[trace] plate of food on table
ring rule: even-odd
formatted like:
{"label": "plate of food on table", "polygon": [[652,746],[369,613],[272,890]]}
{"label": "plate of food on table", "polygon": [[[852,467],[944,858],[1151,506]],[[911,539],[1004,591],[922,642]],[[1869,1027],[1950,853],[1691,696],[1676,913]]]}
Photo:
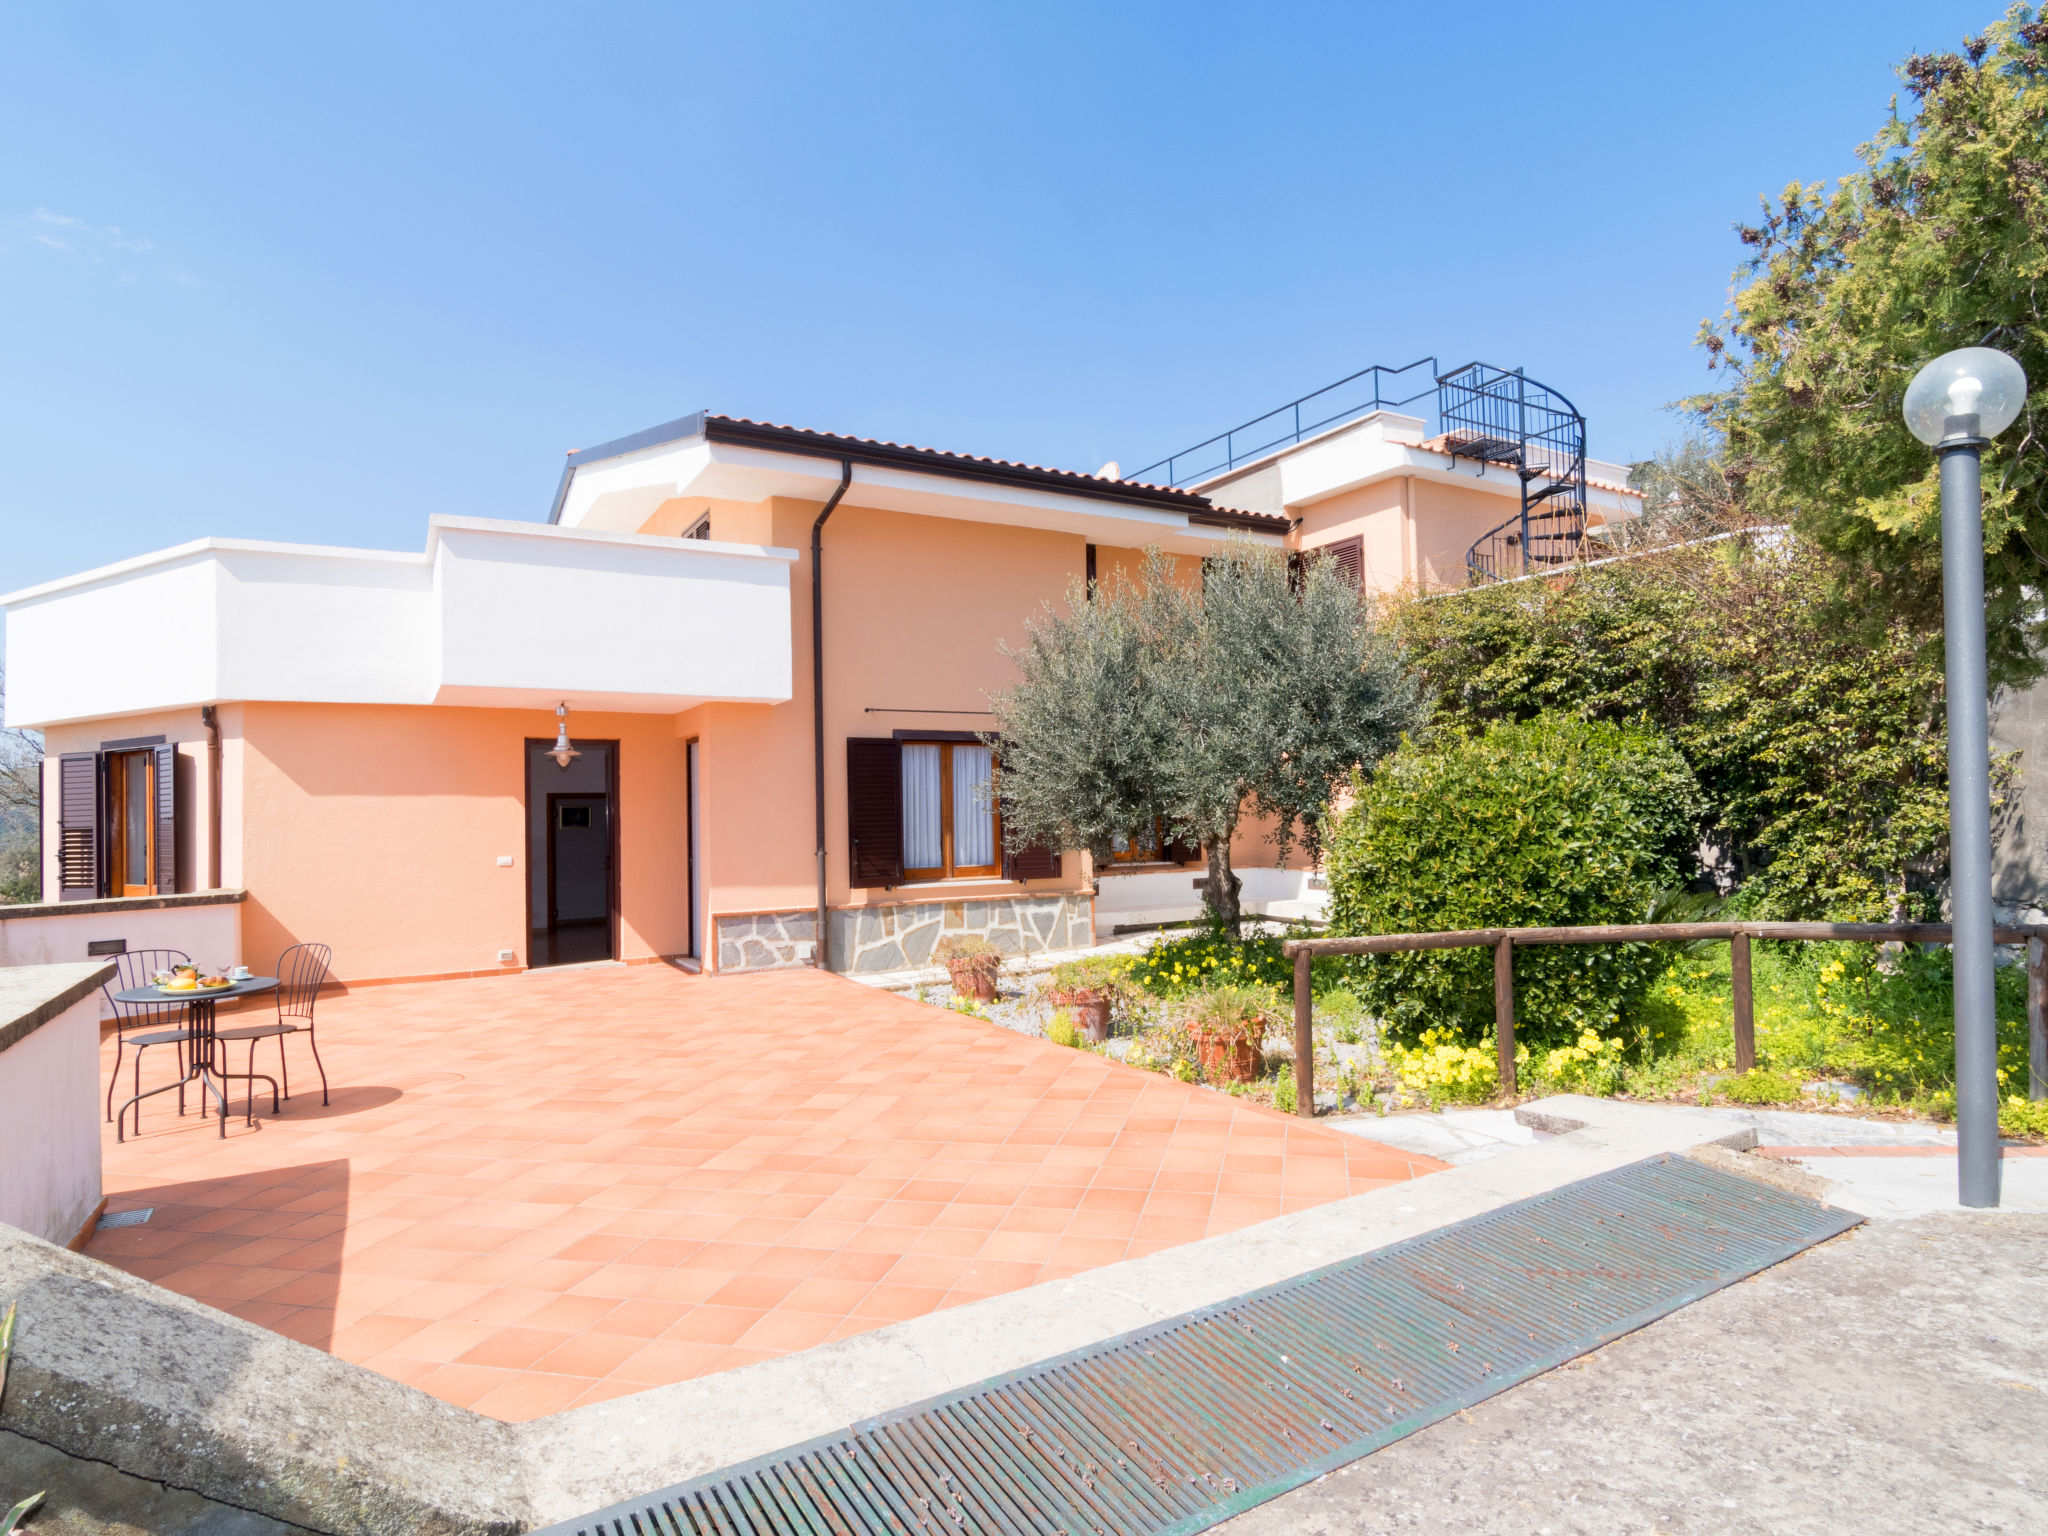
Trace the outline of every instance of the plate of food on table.
{"label": "plate of food on table", "polygon": [[235,986],[234,980],[224,974],[203,972],[198,967],[186,966],[174,970],[158,972],[152,978],[152,982],[160,991],[198,993],[223,991]]}

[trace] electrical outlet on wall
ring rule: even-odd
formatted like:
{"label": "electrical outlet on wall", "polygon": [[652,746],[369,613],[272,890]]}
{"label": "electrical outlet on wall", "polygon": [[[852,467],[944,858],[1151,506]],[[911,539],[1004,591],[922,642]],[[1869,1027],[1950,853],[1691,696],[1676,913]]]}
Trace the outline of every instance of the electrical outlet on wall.
{"label": "electrical outlet on wall", "polygon": [[500,963],[513,963],[516,959],[516,951],[511,949],[501,949],[498,953],[498,959]]}
{"label": "electrical outlet on wall", "polygon": [[815,947],[813,942],[804,941],[795,943],[793,947],[794,956],[797,960],[809,962],[815,958]]}
{"label": "electrical outlet on wall", "polygon": [[514,866],[514,857],[511,855],[499,855],[496,860],[498,867],[504,867],[509,868]]}

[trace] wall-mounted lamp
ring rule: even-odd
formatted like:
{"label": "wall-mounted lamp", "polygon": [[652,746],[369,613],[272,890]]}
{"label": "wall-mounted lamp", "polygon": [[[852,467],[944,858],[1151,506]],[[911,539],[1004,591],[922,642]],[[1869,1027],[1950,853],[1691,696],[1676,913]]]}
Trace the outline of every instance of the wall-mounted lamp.
{"label": "wall-mounted lamp", "polygon": [[564,700],[557,707],[558,731],[556,741],[548,753],[562,770],[566,770],[572,761],[582,754],[570,744],[567,722],[567,704]]}

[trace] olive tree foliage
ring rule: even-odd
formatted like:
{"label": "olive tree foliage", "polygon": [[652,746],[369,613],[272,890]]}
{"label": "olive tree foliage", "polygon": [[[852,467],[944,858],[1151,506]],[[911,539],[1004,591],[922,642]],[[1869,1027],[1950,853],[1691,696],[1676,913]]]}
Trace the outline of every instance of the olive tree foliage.
{"label": "olive tree foliage", "polygon": [[1213,918],[1237,932],[1242,883],[1231,867],[1230,840],[1244,816],[1271,820],[1280,859],[1300,840],[1314,856],[1330,795],[1358,769],[1371,770],[1423,716],[1423,705],[1394,642],[1374,625],[1373,610],[1334,563],[1310,561],[1298,572],[1279,551],[1236,543],[1204,564],[1198,583],[1157,550],[1148,552],[1143,576],[1070,587],[1063,614],[1048,604],[1011,657],[1019,670],[1016,685],[991,697],[1002,764],[998,785],[1006,839],[1014,846],[1049,843],[1109,857],[1119,840],[1163,823],[1170,840],[1203,846],[1210,875],[1204,893]]}
{"label": "olive tree foliage", "polygon": [[1834,185],[1792,183],[1738,234],[1752,252],[1722,321],[1703,325],[1699,341],[1727,384],[1687,405],[1726,442],[1729,478],[1752,517],[1793,523],[1804,543],[1830,556],[1837,619],[1879,638],[1898,621],[1938,645],[1941,592],[1938,474],[1933,455],[1908,433],[1901,416],[1903,393],[1920,365],[1966,345],[1998,347],[2018,358],[2034,387],[2019,421],[1984,454],[1986,601],[1993,680],[2019,682],[2038,674],[2048,568],[2048,88],[2048,29],[2031,6],[2017,5],[1959,52],[1910,57],[1899,71],[1911,102],[1857,151],[1863,167]]}

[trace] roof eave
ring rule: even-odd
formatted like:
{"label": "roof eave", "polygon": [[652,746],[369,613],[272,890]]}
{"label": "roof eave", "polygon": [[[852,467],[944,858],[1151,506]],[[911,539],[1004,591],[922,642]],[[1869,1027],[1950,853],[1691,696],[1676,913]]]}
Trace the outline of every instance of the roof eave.
{"label": "roof eave", "polygon": [[1048,490],[1121,505],[1176,512],[1201,525],[1267,532],[1285,531],[1286,520],[1215,506],[1201,494],[1176,488],[1109,481],[1095,476],[996,461],[979,461],[957,455],[727,417],[701,411],[669,423],[570,454],[559,481],[547,521],[558,524],[578,467],[652,448],[696,441],[706,441],[946,476],[1040,491]]}

